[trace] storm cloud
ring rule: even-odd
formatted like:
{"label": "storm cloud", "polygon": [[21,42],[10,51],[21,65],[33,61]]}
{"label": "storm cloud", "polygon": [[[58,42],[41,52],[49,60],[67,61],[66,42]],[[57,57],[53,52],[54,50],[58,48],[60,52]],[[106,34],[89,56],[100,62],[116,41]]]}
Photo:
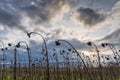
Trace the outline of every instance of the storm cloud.
{"label": "storm cloud", "polygon": [[[57,14],[57,10],[61,10],[59,8],[61,7],[58,5],[60,0],[57,1],[59,2],[51,2],[48,0],[46,1],[48,2],[45,2],[46,0],[44,2],[37,5],[36,3],[36,5],[32,5],[26,6],[21,8],[22,11],[26,13],[29,17],[36,20],[36,18],[38,22],[41,23],[42,23],[49,20],[49,19],[53,17],[53,14],[54,16],[56,12]],[[52,0],[54,1],[56,0]]]}
{"label": "storm cloud", "polygon": [[18,29],[22,31],[26,31],[25,27],[21,25],[20,21],[22,17],[21,16],[20,12],[15,9],[12,5],[6,4],[0,4],[0,24],[4,26],[4,27],[8,27],[12,29]]}
{"label": "storm cloud", "polygon": [[[0,9],[0,23],[4,25],[6,25],[11,28],[17,28],[21,30],[25,30],[24,31],[26,30],[26,25],[21,25],[21,20],[25,20],[22,18],[28,17],[32,20],[33,20],[33,23],[36,24],[40,24],[42,25],[44,23],[50,23],[48,22],[56,16],[56,15],[60,15],[59,14],[64,6],[64,5],[73,6],[77,0],[38,0],[40,1],[36,0],[25,0],[27,1],[21,0],[12,0],[10,1],[6,1],[5,3],[1,2],[0,3],[1,3],[0,6],[1,6]],[[26,15],[23,17],[24,13]],[[24,23],[23,21],[22,23]]]}
{"label": "storm cloud", "polygon": [[4,8],[6,7],[0,7],[0,23],[5,25],[9,25],[10,27],[18,25],[20,16],[18,14],[16,15],[17,14],[13,15],[15,14],[8,12],[10,11]]}
{"label": "storm cloud", "polygon": [[29,17],[36,20],[37,22],[42,23],[48,21],[49,21],[53,18],[55,17],[53,16],[59,15],[59,14],[64,6],[66,5],[73,6],[74,5],[76,0],[75,1],[73,0],[42,0],[38,2],[34,2],[34,5],[30,5],[23,7],[21,7],[21,11],[25,12]]}
{"label": "storm cloud", "polygon": [[78,16],[77,19],[84,24],[90,26],[90,27],[102,22],[103,21],[106,19],[106,16],[103,14],[98,13],[92,9],[90,8],[86,8],[80,7],[82,8],[77,9]]}

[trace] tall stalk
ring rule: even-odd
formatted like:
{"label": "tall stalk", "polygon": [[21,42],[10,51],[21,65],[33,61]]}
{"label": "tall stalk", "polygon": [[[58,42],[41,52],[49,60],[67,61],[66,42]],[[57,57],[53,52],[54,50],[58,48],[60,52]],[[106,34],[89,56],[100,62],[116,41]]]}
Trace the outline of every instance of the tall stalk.
{"label": "tall stalk", "polygon": [[92,76],[89,71],[89,70],[86,65],[84,61],[77,50],[75,48],[71,43],[65,40],[59,40],[55,41],[55,42],[58,47],[60,44],[60,42],[64,42],[71,46],[72,48],[79,57],[81,60],[84,66],[84,67],[90,78],[90,80],[93,80]]}
{"label": "tall stalk", "polygon": [[4,72],[5,68],[5,63],[6,65],[5,60],[6,60],[5,57],[5,48],[4,43],[1,39],[0,42],[2,45],[2,49],[1,49],[3,53],[2,63],[3,63],[1,71],[1,79],[3,80],[5,77],[5,70]]}
{"label": "tall stalk", "polygon": [[31,79],[31,68],[30,70],[31,66],[31,58],[30,49],[28,45],[25,41],[22,41],[18,42],[17,46],[21,47],[20,46],[22,45],[20,45],[21,43],[25,44],[28,56],[28,71],[30,79]]}
{"label": "tall stalk", "polygon": [[45,47],[46,60],[47,64],[46,65],[47,69],[46,70],[46,80],[50,80],[49,65],[48,52],[46,41],[44,37],[40,34],[36,32],[29,32],[31,33],[27,33],[27,34],[30,39],[31,34],[37,34],[38,35],[43,39]]}
{"label": "tall stalk", "polygon": [[100,58],[100,56],[98,48],[94,42],[88,42],[86,43],[90,46],[94,46],[97,53],[98,59],[98,66],[100,78],[100,80],[103,80],[102,70],[102,66]]}
{"label": "tall stalk", "polygon": [[14,45],[14,61],[13,74],[13,79],[16,80],[17,80],[17,57],[16,52],[17,54],[17,48],[20,46],[12,44],[9,43],[8,46],[10,46]]}

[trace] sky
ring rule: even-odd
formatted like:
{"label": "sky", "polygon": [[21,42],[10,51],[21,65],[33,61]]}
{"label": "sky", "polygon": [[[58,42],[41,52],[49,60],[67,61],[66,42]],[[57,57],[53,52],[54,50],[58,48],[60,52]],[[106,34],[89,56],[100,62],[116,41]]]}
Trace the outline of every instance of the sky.
{"label": "sky", "polygon": [[47,42],[48,46],[52,47],[53,49],[54,45],[53,43],[52,45],[52,41],[59,39],[64,39],[70,41],[76,48],[85,50],[86,46],[85,43],[88,41],[95,41],[96,43],[101,42],[119,43],[120,38],[119,34],[120,26],[120,0],[0,0],[0,40],[1,40],[5,43],[6,47],[8,43],[13,43],[15,44],[20,41],[26,41],[30,46],[33,50],[31,51],[37,51],[36,48],[38,46],[37,43],[42,43],[42,41],[40,37],[35,35],[34,34],[32,39],[29,39],[26,34],[27,32],[31,32],[32,31],[37,32],[44,36]]}

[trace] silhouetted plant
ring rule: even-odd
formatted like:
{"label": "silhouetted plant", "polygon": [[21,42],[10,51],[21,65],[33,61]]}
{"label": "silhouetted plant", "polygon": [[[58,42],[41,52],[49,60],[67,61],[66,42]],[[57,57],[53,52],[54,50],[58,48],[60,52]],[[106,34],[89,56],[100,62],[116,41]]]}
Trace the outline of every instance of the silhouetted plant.
{"label": "silhouetted plant", "polygon": [[98,48],[93,42],[88,42],[86,43],[90,46],[94,46],[97,53],[99,66],[101,66],[100,60],[100,56]]}
{"label": "silhouetted plant", "polygon": [[[10,43],[8,45],[12,47],[13,48],[8,49],[8,51],[6,47],[3,48],[3,44],[0,50],[2,53],[5,52],[5,56],[3,55],[2,54],[1,61],[1,67],[0,65],[1,73],[0,80],[119,80],[120,67],[120,58],[119,54],[120,50],[117,49],[117,46],[114,45],[110,43],[102,43],[102,44],[97,46],[97,45],[92,42],[88,42],[87,45],[88,45],[93,49],[95,46],[95,52],[96,50],[97,54],[90,54],[88,57],[87,55],[83,53],[82,49],[78,50],[69,42],[65,40],[59,40],[55,41],[55,45],[57,46],[51,50],[50,49],[50,54],[48,54],[47,46],[45,39],[41,34],[35,33],[41,36],[44,42],[40,51],[40,58],[36,58],[31,56],[33,58],[29,59],[30,55],[31,54],[27,53],[29,54],[27,59],[22,59],[24,58],[19,59],[19,55],[20,56],[18,52],[20,47],[21,47],[21,43],[24,43],[26,47],[24,48],[29,52],[30,50],[30,49],[26,43],[20,41],[18,44],[14,45]],[[102,49],[109,50],[107,51],[111,50],[114,55],[99,54],[99,52],[105,51]],[[12,50],[10,49],[14,50],[14,58],[9,60],[9,56],[7,57],[5,57],[10,52],[6,52]],[[63,43],[61,43],[62,41],[66,43],[70,46],[69,48],[63,47]],[[30,32],[32,33],[27,33],[28,37],[31,37],[31,34],[35,32]],[[7,65],[7,60],[11,62],[10,63],[9,68]],[[108,45],[109,49],[105,47],[107,47]],[[29,75],[31,72],[31,78],[30,75]],[[29,72],[29,68],[31,69]],[[87,47],[86,51],[88,49]],[[52,51],[54,52],[52,53],[51,51]],[[102,65],[100,66],[97,65]],[[98,49],[99,47],[99,51]]]}
{"label": "silhouetted plant", "polygon": [[25,41],[21,41],[17,43],[19,44],[16,45],[17,48],[21,47],[21,43],[25,44],[28,56],[28,61],[29,63],[28,62],[29,71],[28,71],[30,79],[31,79],[31,68],[30,70],[31,66],[31,58],[30,49],[28,45]]}
{"label": "silhouetted plant", "polygon": [[49,68],[49,64],[48,53],[46,41],[44,37],[40,34],[36,32],[29,32],[31,33],[27,33],[27,34],[30,39],[32,33],[33,34],[37,34],[38,35],[43,39],[45,47],[45,52],[47,65],[45,66],[47,67],[46,72],[46,80],[50,80]]}
{"label": "silhouetted plant", "polygon": [[100,80],[103,80],[102,70],[102,66],[100,58],[100,56],[98,48],[94,42],[88,42],[86,43],[90,46],[94,46],[97,53],[98,59],[98,66],[100,78]]}
{"label": "silhouetted plant", "polygon": [[59,40],[55,41],[55,42],[58,47],[60,44],[60,42],[64,42],[71,46],[77,55],[78,55],[82,62],[86,71],[88,74],[90,78],[90,80],[94,80],[93,79],[85,63],[81,56],[80,57],[79,53],[72,44],[65,40]]}
{"label": "silhouetted plant", "polygon": [[119,60],[116,55],[117,53],[118,57],[120,57],[118,53],[117,52],[116,48],[110,43],[101,43],[102,47],[104,47],[108,46],[113,53],[115,55],[113,56],[117,58],[115,59],[117,64],[118,62],[119,64]]}
{"label": "silhouetted plant", "polygon": [[15,80],[17,80],[17,56],[16,58],[17,49],[19,46],[9,43],[8,42],[8,46],[10,46],[14,45],[15,49],[14,47],[14,66],[13,71],[14,69],[13,73],[14,71],[13,78]]}
{"label": "silhouetted plant", "polygon": [[0,42],[2,45],[1,51],[3,52],[2,55],[3,58],[2,59],[3,64],[2,67],[2,72],[1,70],[2,74],[1,72],[1,78],[2,80],[5,79],[6,75],[5,74],[5,63],[6,65],[5,60],[6,60],[5,56],[6,58],[5,52],[5,48],[4,43],[1,39]]}

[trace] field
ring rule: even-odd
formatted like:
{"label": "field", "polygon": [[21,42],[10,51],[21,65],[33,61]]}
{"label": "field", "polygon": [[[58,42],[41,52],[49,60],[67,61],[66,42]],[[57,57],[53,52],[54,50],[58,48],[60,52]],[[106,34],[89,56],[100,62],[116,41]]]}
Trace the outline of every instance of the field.
{"label": "field", "polygon": [[[87,42],[86,44],[90,47],[94,47],[95,48],[91,48],[95,50],[95,55],[92,55],[92,57],[88,56],[83,53],[77,51],[77,50],[69,41],[63,40],[56,40],[55,42],[56,48],[53,49],[53,53],[49,53],[48,51],[46,42],[43,36],[39,34],[34,32],[33,32],[29,33],[28,34],[29,38],[31,34],[33,33],[37,34],[41,36],[44,42],[44,45],[40,54],[42,56],[39,60],[39,58],[35,59],[31,58],[33,57],[30,55],[35,53],[31,53],[31,49],[29,47],[26,42],[22,41],[15,45],[13,50],[14,52],[14,56],[13,60],[9,66],[6,65],[7,60],[5,56],[5,50],[6,52],[7,48],[2,48],[1,50],[3,53],[2,63],[0,67],[0,80],[120,80],[120,68],[119,63],[120,61],[119,50],[116,49],[115,46],[109,43],[101,43],[101,46],[102,48],[109,47],[109,51],[110,49],[113,53],[113,56],[107,55],[101,55],[100,52],[99,48],[97,47],[95,43],[91,42]],[[17,54],[18,50],[21,46],[21,43],[24,43],[26,46],[26,50],[28,57],[28,59],[26,65],[23,65],[20,60],[17,59]],[[64,42],[68,44],[71,48],[64,48],[66,49],[58,48],[59,47],[60,47],[62,42]],[[9,43],[8,45],[11,47],[13,45]],[[59,59],[60,58],[62,59]]]}

